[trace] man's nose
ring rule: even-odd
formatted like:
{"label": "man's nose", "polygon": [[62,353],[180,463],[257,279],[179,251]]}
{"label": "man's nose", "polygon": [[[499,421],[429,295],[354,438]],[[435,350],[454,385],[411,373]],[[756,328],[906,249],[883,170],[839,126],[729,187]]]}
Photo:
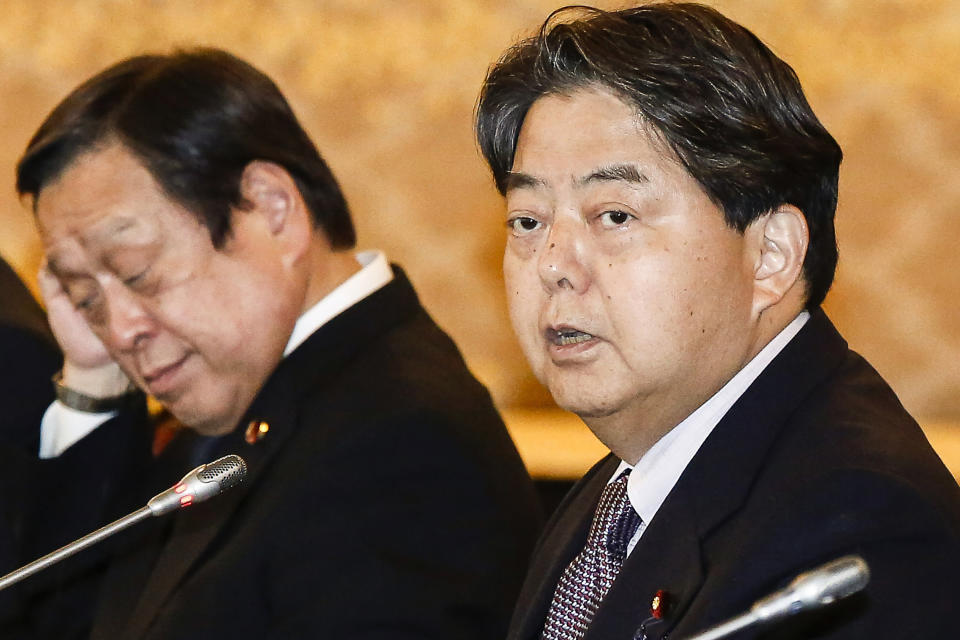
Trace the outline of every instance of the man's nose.
{"label": "man's nose", "polygon": [[120,351],[132,351],[155,331],[155,324],[151,315],[134,293],[128,290],[121,283],[117,283],[105,290],[107,309],[107,337],[112,347]]}
{"label": "man's nose", "polygon": [[581,292],[588,288],[590,277],[585,263],[586,245],[582,224],[577,220],[558,220],[552,225],[538,263],[539,273],[544,287],[550,294],[565,290]]}

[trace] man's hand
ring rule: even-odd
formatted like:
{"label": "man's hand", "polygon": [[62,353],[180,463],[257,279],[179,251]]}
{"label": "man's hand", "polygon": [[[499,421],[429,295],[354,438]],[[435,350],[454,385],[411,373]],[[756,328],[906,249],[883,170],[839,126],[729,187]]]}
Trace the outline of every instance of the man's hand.
{"label": "man's hand", "polygon": [[130,380],[115,362],[101,340],[94,333],[82,315],[69,299],[59,281],[48,269],[44,260],[38,278],[42,297],[46,305],[49,323],[64,355],[63,377],[62,382],[65,386],[89,396],[101,398],[121,395],[130,388]]}

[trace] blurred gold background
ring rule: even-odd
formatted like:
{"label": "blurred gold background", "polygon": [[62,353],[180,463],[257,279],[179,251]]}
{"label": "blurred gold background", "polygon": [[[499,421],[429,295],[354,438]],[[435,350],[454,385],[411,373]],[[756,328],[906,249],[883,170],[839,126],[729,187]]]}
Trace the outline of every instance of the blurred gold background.
{"label": "blurred gold background", "polygon": [[[345,188],[357,222],[361,248],[381,248],[406,268],[429,310],[457,340],[472,367],[502,407],[545,406],[550,400],[529,373],[510,331],[500,279],[500,260],[504,235],[501,204],[472,138],[472,111],[485,70],[507,45],[534,29],[559,2],[552,0],[50,0],[4,0],[0,7],[0,252],[33,287],[40,249],[30,212],[17,201],[13,188],[14,166],[28,139],[48,111],[80,81],[126,55],[181,46],[208,45],[225,48],[254,63],[277,81]],[[816,112],[845,149],[837,227],[842,257],[837,281],[826,308],[849,341],[890,381],[909,410],[926,420],[954,423],[960,420],[960,319],[955,303],[960,290],[960,223],[960,0],[717,0],[710,3],[752,29],[797,70]],[[609,9],[623,3],[598,2]]]}

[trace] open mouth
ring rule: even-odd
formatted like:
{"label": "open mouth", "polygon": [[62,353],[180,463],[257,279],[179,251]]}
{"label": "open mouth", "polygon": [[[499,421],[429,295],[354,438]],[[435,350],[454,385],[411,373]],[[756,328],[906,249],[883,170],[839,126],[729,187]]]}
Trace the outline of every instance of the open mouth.
{"label": "open mouth", "polygon": [[557,346],[566,346],[578,344],[589,341],[595,337],[593,335],[576,329],[566,328],[562,329],[548,329],[548,338],[551,343]]}

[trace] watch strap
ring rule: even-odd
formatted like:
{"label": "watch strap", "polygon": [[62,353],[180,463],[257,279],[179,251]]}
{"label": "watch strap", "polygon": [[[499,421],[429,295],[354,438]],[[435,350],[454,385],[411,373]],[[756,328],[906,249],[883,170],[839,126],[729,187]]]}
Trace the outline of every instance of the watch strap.
{"label": "watch strap", "polygon": [[62,371],[55,373],[52,379],[57,400],[69,408],[82,412],[93,413],[104,413],[122,410],[132,405],[143,393],[133,385],[128,391],[120,395],[105,397],[96,397],[88,395],[64,385],[62,381]]}

